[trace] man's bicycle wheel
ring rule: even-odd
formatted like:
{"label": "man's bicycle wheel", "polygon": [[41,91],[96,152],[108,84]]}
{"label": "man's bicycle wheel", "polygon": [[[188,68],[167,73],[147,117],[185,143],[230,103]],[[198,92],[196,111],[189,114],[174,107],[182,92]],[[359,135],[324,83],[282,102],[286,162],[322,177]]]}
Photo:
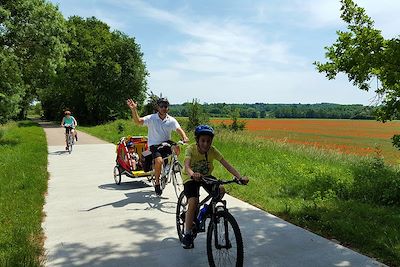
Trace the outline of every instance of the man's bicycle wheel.
{"label": "man's bicycle wheel", "polygon": [[244,251],[242,238],[239,227],[233,216],[228,211],[218,211],[215,216],[216,216],[215,221],[211,220],[207,232],[207,254],[210,267],[211,266],[234,266],[239,267],[243,266]]}
{"label": "man's bicycle wheel", "polygon": [[175,192],[175,193],[178,199],[180,195],[184,188],[182,177],[182,171],[181,173],[182,168],[179,163],[177,163],[173,166],[173,170],[171,172],[171,177]]}

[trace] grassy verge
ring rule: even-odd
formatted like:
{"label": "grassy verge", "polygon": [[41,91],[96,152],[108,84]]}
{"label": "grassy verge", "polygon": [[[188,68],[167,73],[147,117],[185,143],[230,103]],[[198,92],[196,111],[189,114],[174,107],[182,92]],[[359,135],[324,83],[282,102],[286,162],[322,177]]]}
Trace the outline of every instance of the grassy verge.
{"label": "grassy verge", "polygon": [[[215,138],[214,144],[223,154],[241,173],[250,177],[252,182],[246,187],[233,186],[228,188],[230,194],[295,224],[328,238],[337,240],[343,244],[381,261],[391,266],[400,266],[400,170],[389,166],[385,165],[381,159],[344,155],[303,146],[283,144],[257,139],[254,134],[243,132],[238,134],[220,131]],[[146,134],[147,129],[143,127],[136,127],[130,122],[119,121],[104,125],[82,129],[108,141],[116,142],[124,134]],[[215,175],[221,177],[229,177],[229,174],[216,164]],[[125,125],[123,131],[117,132],[121,127],[117,125]]]}
{"label": "grassy verge", "polygon": [[0,227],[0,266],[40,266],[43,253],[43,237],[41,225],[42,219],[42,211],[47,184],[48,173],[47,172],[47,146],[44,131],[35,123],[24,121],[25,122],[11,123],[0,127]]}

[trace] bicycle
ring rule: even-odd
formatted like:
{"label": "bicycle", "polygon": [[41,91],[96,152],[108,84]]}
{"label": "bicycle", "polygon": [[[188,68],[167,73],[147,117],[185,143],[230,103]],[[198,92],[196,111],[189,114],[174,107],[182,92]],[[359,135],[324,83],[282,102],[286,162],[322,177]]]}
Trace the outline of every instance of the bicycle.
{"label": "bicycle", "polygon": [[[207,240],[206,238],[208,262],[210,266],[243,266],[244,251],[242,238],[239,226],[236,220],[229,212],[226,206],[226,200],[220,199],[219,185],[234,183],[242,184],[235,178],[228,181],[219,180],[211,176],[202,176],[202,182],[212,185],[212,189],[204,199],[199,202],[195,214],[199,214],[195,218],[192,229],[192,234],[194,238],[201,232],[205,232],[205,223],[207,219],[210,219],[207,230]],[[183,191],[178,198],[176,213],[176,224],[179,240],[182,242],[185,226],[185,219],[187,207],[187,200]],[[204,205],[210,200],[208,207]],[[201,206],[207,210],[200,209]]]}
{"label": "bicycle", "polygon": [[[172,154],[162,159],[164,162],[162,169],[160,177],[160,186],[163,191],[166,186],[166,184],[172,181],[177,198],[183,190],[182,171],[183,168],[181,164],[178,159],[178,156],[175,151],[174,146],[180,145],[184,145],[184,141],[178,141],[177,143],[173,142],[168,142],[170,143],[164,142],[156,149],[161,150],[166,147],[171,148]],[[153,182],[154,184],[154,179]]]}
{"label": "bicycle", "polygon": [[72,152],[73,147],[74,143],[74,136],[72,132],[73,128],[71,125],[64,125],[64,127],[66,130],[66,134],[67,146],[69,154],[73,153]]}

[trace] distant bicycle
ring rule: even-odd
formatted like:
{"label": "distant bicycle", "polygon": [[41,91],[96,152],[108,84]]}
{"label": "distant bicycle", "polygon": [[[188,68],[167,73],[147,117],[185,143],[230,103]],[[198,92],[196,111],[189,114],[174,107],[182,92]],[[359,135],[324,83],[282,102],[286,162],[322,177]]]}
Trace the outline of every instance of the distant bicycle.
{"label": "distant bicycle", "polygon": [[[197,216],[195,217],[194,224],[192,228],[192,234],[195,238],[199,232],[205,232],[205,225],[206,219],[210,219],[207,230],[207,241],[206,239],[208,261],[210,266],[234,266],[239,267],[243,266],[244,251],[242,238],[239,226],[234,217],[229,212],[226,206],[226,200],[220,199],[219,186],[223,184],[240,183],[237,179],[227,181],[219,180],[211,176],[202,177],[203,182],[212,185],[212,189],[204,199],[199,202],[196,211]],[[182,191],[178,199],[176,214],[176,225],[179,238],[182,241],[185,228],[185,219],[187,207],[187,199]],[[205,203],[211,199],[209,206]]]}
{"label": "distant bicycle", "polygon": [[67,149],[70,155],[72,153],[74,142],[74,136],[72,132],[73,128],[71,125],[69,125],[65,124],[64,127],[66,131],[65,133],[66,137]]}
{"label": "distant bicycle", "polygon": [[183,190],[182,170],[183,168],[181,164],[178,159],[178,156],[175,151],[174,146],[184,145],[184,141],[178,141],[177,143],[173,142],[165,142],[160,145],[157,149],[161,150],[167,147],[171,148],[172,152],[171,154],[165,158],[163,158],[164,162],[160,177],[160,186],[163,191],[166,185],[172,181],[177,199]]}

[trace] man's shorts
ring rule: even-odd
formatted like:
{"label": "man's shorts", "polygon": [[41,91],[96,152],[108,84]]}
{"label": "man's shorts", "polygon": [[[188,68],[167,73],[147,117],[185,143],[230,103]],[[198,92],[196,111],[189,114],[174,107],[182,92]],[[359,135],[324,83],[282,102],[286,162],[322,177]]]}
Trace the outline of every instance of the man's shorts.
{"label": "man's shorts", "polygon": [[197,199],[200,195],[199,193],[201,185],[207,192],[211,192],[212,188],[213,185],[204,183],[205,182],[199,182],[192,180],[185,182],[184,185],[184,193],[187,198],[188,199],[192,197],[197,197]]}
{"label": "man's shorts", "polygon": [[[172,154],[172,152],[171,147],[164,147],[160,149],[157,148],[161,146],[161,144],[159,145],[154,145],[150,146],[150,150],[152,153],[153,160],[154,158],[160,157],[165,158]],[[169,143],[168,140],[167,143]]]}

